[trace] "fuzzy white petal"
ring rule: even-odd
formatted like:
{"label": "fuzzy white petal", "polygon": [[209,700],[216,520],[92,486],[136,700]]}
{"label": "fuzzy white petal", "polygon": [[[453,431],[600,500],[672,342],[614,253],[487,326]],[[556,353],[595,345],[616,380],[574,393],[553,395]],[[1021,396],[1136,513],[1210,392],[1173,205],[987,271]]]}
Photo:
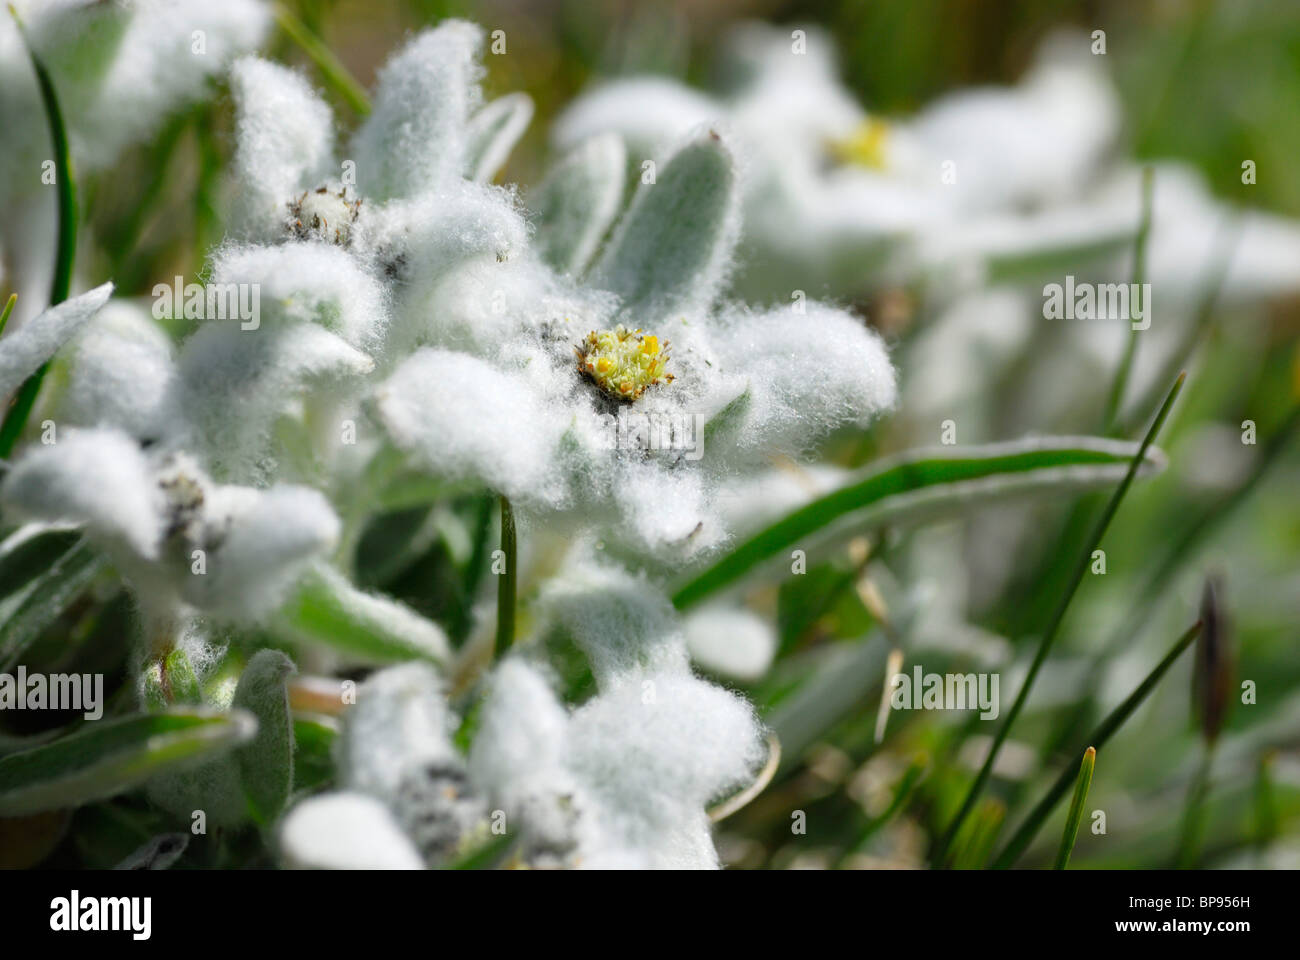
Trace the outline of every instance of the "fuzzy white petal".
{"label": "fuzzy white petal", "polygon": [[251,57],[238,61],[231,69],[231,87],[236,107],[236,143],[233,168],[238,183],[235,220],[251,237],[270,240],[283,230],[288,214],[287,205],[302,192],[323,185],[315,181],[339,172],[331,169],[334,147],[334,122],[330,109],[301,74],[277,64]]}
{"label": "fuzzy white petal", "polygon": [[133,438],[114,430],[68,430],[53,445],[33,447],[13,465],[0,488],[5,504],[17,514],[33,519],[80,524],[108,549],[125,549],[146,559],[156,556],[165,523],[162,500],[151,466]]}
{"label": "fuzzy white petal", "polygon": [[521,376],[502,371],[472,356],[425,348],[406,360],[377,392],[377,410],[396,445],[414,454],[426,469],[454,481],[477,479],[512,498],[529,501],[554,499],[561,494],[560,480],[555,474],[555,452],[565,426],[563,419],[547,407]]}
{"label": "fuzzy white petal", "polygon": [[142,440],[157,440],[174,427],[170,420],[169,395],[175,382],[174,347],[168,336],[141,305],[120,299],[106,304],[78,338],[70,365],[68,386],[60,410],[60,418],[79,426],[115,426]]}
{"label": "fuzzy white petal", "polygon": [[761,678],[770,666],[776,653],[777,639],[770,623],[748,610],[721,606],[709,606],[692,613],[684,619],[684,629],[688,648],[694,661],[707,670],[743,681],[751,682]]}
{"label": "fuzzy white petal", "polygon": [[379,73],[372,113],[359,130],[351,148],[357,164],[357,183],[364,195],[378,199],[413,196],[461,173],[468,145],[468,122],[481,97],[478,84],[482,71],[478,58],[483,36],[481,28],[466,22],[453,20],[420,34],[389,60]]}
{"label": "fuzzy white petal", "polygon": [[332,869],[355,870],[391,869],[423,869],[423,860],[382,802],[364,794],[349,792],[336,792],[309,798],[298,803],[286,816],[279,829],[279,847],[286,866],[299,869]]}

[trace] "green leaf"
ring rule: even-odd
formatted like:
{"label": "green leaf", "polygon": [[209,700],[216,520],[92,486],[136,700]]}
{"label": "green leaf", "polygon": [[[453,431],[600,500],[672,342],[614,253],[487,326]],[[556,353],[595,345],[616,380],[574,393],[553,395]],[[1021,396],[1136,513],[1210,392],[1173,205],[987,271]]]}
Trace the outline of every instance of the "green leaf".
{"label": "green leaf", "polygon": [[168,712],[90,723],[76,733],[44,745],[0,758],[0,816],[20,816],[44,810],[71,807],[114,796],[140,785],[154,775],[212,757],[252,738],[257,727],[254,718],[241,711],[224,714],[195,710],[176,710]]}
{"label": "green leaf", "polygon": [[[78,540],[55,560],[53,564],[35,577],[23,588],[0,603],[0,671],[8,671],[17,663],[27,648],[48,628],[55,623],[107,565],[107,561],[84,540]],[[53,541],[39,545],[40,550],[53,549]],[[0,559],[0,577],[3,573],[4,562]],[[34,553],[39,547],[34,543],[30,548]]]}
{"label": "green leaf", "polygon": [[524,132],[534,113],[534,103],[527,94],[518,92],[503,96],[487,104],[470,119],[469,125],[465,177],[478,182],[490,182],[505,163],[511,151]]}
{"label": "green leaf", "polygon": [[580,275],[584,272],[621,207],[626,177],[626,149],[617,134],[609,133],[591,138],[564,157],[528,196],[528,206],[536,215],[536,241],[541,258],[561,273]]}
{"label": "green leaf", "polygon": [[[77,218],[75,186],[66,131],[58,98],[48,71],[31,46],[25,30],[14,9],[10,7],[34,70],[49,129],[56,179],[58,228],[50,300],[51,307],[61,303],[68,297],[76,246]],[[0,427],[0,459],[8,457],[25,426],[48,367],[48,361],[28,378],[18,390]]]}
{"label": "green leaf", "polygon": [[257,719],[257,733],[251,741],[236,750],[235,757],[243,790],[254,819],[262,826],[271,823],[285,807],[293,785],[294,729],[289,710],[287,680],[297,670],[292,661],[280,651],[265,648],[252,657],[241,676],[234,695],[233,707],[245,710]]}
{"label": "green leaf", "polygon": [[1075,789],[1067,815],[1066,823],[1054,868],[1058,870],[1064,870],[1068,864],[1077,836],[1095,765],[1096,749],[1090,745],[1084,752],[1076,782]]}
{"label": "green leaf", "polygon": [[39,524],[32,524],[20,528],[0,543],[0,598],[8,597],[29,584],[36,577],[51,566],[81,540],[81,531],[52,529]]}
{"label": "green leaf", "polygon": [[[909,452],[874,465],[849,484],[810,503],[764,529],[689,580],[675,592],[673,600],[678,609],[686,610],[777,558],[786,559],[795,548],[811,553],[815,548],[856,535],[873,526],[967,510],[994,500],[1040,491],[1055,492],[1095,488],[1121,482],[1139,446],[1095,437],[1035,438],[963,449],[931,448]],[[1143,456],[1143,474],[1163,467],[1164,456],[1153,447]]]}
{"label": "green leaf", "polygon": [[297,592],[279,613],[277,630],[295,640],[321,644],[367,662],[380,663],[419,659],[440,663],[447,661],[449,650],[447,639],[441,628],[398,602],[385,597],[360,591],[341,574],[323,563],[310,569],[301,582]]}
{"label": "green leaf", "polygon": [[670,314],[714,293],[736,238],[739,197],[735,161],[716,133],[710,130],[687,143],[657,169],[655,183],[642,183],[596,270],[595,284],[620,295],[625,313],[639,323]]}

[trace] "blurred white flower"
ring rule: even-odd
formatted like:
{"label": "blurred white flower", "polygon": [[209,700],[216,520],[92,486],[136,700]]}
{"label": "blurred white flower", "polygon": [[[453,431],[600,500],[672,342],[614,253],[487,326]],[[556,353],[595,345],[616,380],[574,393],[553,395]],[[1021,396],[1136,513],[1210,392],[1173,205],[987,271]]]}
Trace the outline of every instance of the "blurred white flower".
{"label": "blurred white flower", "polygon": [[895,121],[866,113],[839,80],[830,35],[808,28],[798,50],[789,31],[757,23],[736,28],[725,45],[726,95],[714,99],[667,79],[642,77],[608,83],[579,98],[556,122],[552,141],[563,150],[610,130],[625,138],[635,164],[700,122],[724,122],[733,130],[747,163],[745,182],[745,247],[736,288],[750,296],[786,300],[793,290],[856,296],[884,277],[900,280],[929,265],[922,256],[930,242],[941,242],[953,226],[1008,212],[1052,207],[1080,194],[1097,176],[1119,133],[1117,100],[1083,37],[1055,36],[1043,47],[1034,66],[1016,87],[971,89],[943,97],[915,116]]}
{"label": "blurred white flower", "polygon": [[[61,107],[74,165],[79,175],[108,168],[126,147],[147,140],[170,114],[211,94],[210,79],[221,74],[234,58],[262,44],[271,23],[270,4],[259,0],[119,0],[109,3],[86,0],[17,0],[16,7],[33,47],[48,69]],[[56,196],[45,174],[52,155],[48,126],[31,63],[12,15],[0,15],[0,128],[5,131],[5,148],[0,153],[0,193],[6,213],[0,235],[6,276],[20,297],[11,323],[20,324],[48,303],[55,235]]]}

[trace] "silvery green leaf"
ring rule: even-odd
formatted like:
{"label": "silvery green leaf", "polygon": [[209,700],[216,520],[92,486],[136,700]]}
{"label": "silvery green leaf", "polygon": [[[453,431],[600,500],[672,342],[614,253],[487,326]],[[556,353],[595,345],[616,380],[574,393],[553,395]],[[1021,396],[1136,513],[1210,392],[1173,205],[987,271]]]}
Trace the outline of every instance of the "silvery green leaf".
{"label": "silvery green leaf", "polygon": [[296,670],[292,661],[279,651],[264,648],[251,658],[241,676],[234,696],[233,705],[252,714],[258,721],[257,733],[251,741],[237,749],[235,757],[243,790],[254,819],[263,824],[273,821],[286,804],[293,785],[294,734],[288,701],[286,681]]}
{"label": "silvery green leaf", "polygon": [[295,594],[280,612],[277,625],[282,632],[298,640],[327,646],[364,662],[377,663],[416,659],[445,662],[450,654],[447,638],[438,626],[396,601],[357,589],[341,574],[322,563],[310,568]]}
{"label": "silvery green leaf", "polygon": [[0,601],[0,669],[7,670],[20,661],[25,650],[49,627],[54,624],[107,566],[106,559],[85,540],[79,540],[64,551],[51,565],[43,569],[19,591]]}
{"label": "silvery green leaf", "polygon": [[467,178],[480,182],[490,182],[506,161],[511,151],[524,132],[534,113],[534,101],[526,94],[516,92],[493,100],[474,115],[469,122],[467,151],[464,173]]}
{"label": "silvery green leaf", "polygon": [[48,809],[77,806],[116,795],[138,786],[159,773],[185,767],[228,751],[253,737],[257,722],[243,710],[225,714],[189,709],[90,723],[75,733],[46,744],[0,758],[0,816],[17,816]]}
{"label": "silvery green leaf", "polygon": [[543,260],[562,273],[581,274],[587,267],[617,214],[623,198],[626,175],[626,151],[621,139],[613,133],[593,137],[565,156],[550,172],[529,198],[529,205],[536,213],[538,251]]}
{"label": "silvery green leaf", "polygon": [[619,295],[629,317],[660,317],[693,306],[707,306],[719,289],[738,236],[739,223],[737,171],[731,152],[711,128],[689,140],[655,170],[654,183],[644,180],[595,271],[594,283]]}
{"label": "silvery green leaf", "polygon": [[113,291],[113,283],[106,283],[100,286],[48,309],[10,332],[0,343],[0,398],[6,398],[21,386],[24,381],[54,355],[62,345],[74,337],[77,333],[107,302]]}

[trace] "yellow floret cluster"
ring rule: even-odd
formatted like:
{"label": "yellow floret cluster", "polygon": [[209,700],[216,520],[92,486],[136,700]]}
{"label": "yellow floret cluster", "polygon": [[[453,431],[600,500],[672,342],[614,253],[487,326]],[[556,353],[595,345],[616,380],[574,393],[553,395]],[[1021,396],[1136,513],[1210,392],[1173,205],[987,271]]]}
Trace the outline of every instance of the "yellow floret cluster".
{"label": "yellow floret cluster", "polygon": [[890,128],[887,122],[870,116],[849,136],[841,140],[833,141],[830,145],[831,152],[839,162],[875,170],[885,170],[888,165],[887,149],[890,133]]}
{"label": "yellow floret cluster", "polygon": [[649,386],[670,383],[674,376],[665,369],[669,358],[667,341],[661,342],[657,336],[643,333],[640,329],[630,330],[621,325],[612,330],[591,331],[576,349],[580,371],[605,392],[616,398],[630,402],[640,397]]}

